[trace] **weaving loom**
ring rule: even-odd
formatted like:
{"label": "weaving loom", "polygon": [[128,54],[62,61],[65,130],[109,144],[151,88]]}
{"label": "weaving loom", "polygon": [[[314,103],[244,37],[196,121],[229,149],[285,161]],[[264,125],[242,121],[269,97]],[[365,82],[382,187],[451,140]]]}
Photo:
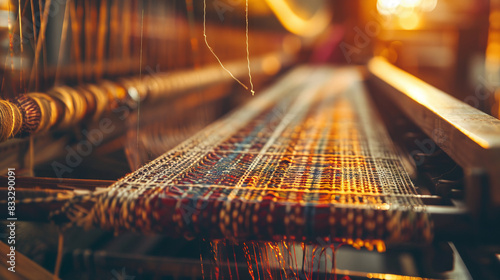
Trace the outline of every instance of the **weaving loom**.
{"label": "weaving loom", "polygon": [[[497,44],[500,3],[495,0],[344,1],[254,0],[88,0],[0,0],[0,53],[5,56],[0,89],[0,202],[5,240],[0,241],[0,279],[367,279],[495,279],[500,273],[500,122]],[[468,77],[484,72],[484,78],[471,82]]]}
{"label": "weaving loom", "polygon": [[243,108],[205,129],[177,147],[111,186],[107,193],[98,196],[89,217],[98,227],[119,230],[138,230],[199,237],[214,238],[271,240],[277,238],[304,240],[330,236],[336,239],[366,240],[377,239],[401,242],[413,241],[428,242],[432,237],[430,222],[418,194],[395,153],[385,132],[373,130],[379,120],[371,110],[356,69],[321,69],[299,68]]}

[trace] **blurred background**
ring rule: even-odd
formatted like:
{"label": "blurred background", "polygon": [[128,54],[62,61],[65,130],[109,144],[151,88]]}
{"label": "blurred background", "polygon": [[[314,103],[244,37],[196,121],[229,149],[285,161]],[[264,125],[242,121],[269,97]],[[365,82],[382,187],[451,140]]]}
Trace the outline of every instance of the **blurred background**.
{"label": "blurred background", "polygon": [[[379,0],[345,1],[253,0],[248,2],[249,46],[250,59],[255,68],[255,87],[259,89],[287,67],[302,63],[332,63],[342,65],[362,65],[375,55],[385,57],[393,64],[467,103],[495,117],[499,118],[500,48],[500,5],[498,0]],[[0,97],[10,100],[22,94],[46,91],[56,86],[86,87],[90,84],[104,85],[106,92],[106,80],[127,85],[136,78],[153,78],[183,71],[192,71],[218,63],[205,44],[203,33],[204,5],[202,0],[143,1],[131,0],[50,0],[2,0],[0,4],[0,54],[4,59],[1,65]],[[126,145],[125,154],[129,167],[116,163],[120,170],[131,170],[156,157],[250,97],[242,88],[229,82],[219,83],[203,88],[183,80],[180,87],[191,92],[182,97],[198,95],[198,104],[183,101],[173,102],[172,97],[161,98],[162,102],[144,103],[143,117],[138,126],[135,117],[127,118],[113,141],[103,151],[112,152]],[[206,0],[206,40],[223,63],[246,60],[245,0]],[[108,93],[117,96],[107,110],[116,112],[130,95],[126,86],[119,86],[121,94]],[[40,174],[53,176],[51,167],[37,166]],[[243,83],[249,85],[246,69],[240,67]],[[45,163],[52,155],[43,156],[36,153],[41,158],[32,162]],[[92,126],[88,119],[77,122],[81,126]],[[114,178],[124,172],[100,174]],[[70,176],[90,177],[77,171]],[[155,121],[164,118],[160,129]],[[158,96],[167,96],[160,88]],[[169,113],[164,107],[174,108]],[[204,98],[215,102],[202,102]]]}
{"label": "blurred background", "polygon": [[[16,168],[18,176],[37,176],[26,185],[51,187],[67,192],[72,183],[63,179],[87,179],[81,185],[106,186],[166,152],[226,114],[254,98],[250,90],[253,84],[257,96],[289,69],[301,64],[352,66],[365,73],[365,64],[375,56],[384,57],[387,61],[464,102],[496,118],[500,118],[500,0],[174,0],[0,0],[0,101],[18,106],[23,114],[24,127],[14,129],[15,124],[1,123],[0,169]],[[188,269],[199,268],[197,244],[156,236],[152,239],[130,234],[114,239],[113,233],[98,231],[83,234],[76,230],[67,237],[74,242],[66,250],[67,275],[74,276],[80,271],[104,270],[111,279],[109,263],[122,261],[120,253],[135,252],[139,256],[147,251],[155,255],[168,254],[170,264],[185,265]],[[418,276],[421,263],[408,261],[407,251],[395,249],[382,255],[372,252],[345,251],[339,265],[346,270],[367,270]],[[57,230],[45,224],[27,224],[20,227],[20,251],[48,269],[54,267]],[[165,268],[167,274],[177,273],[159,262],[154,269]],[[127,260],[132,263],[148,264],[148,258]],[[242,84],[238,83],[222,70],[224,65]],[[38,232],[47,233],[39,242],[32,242]],[[108,121],[109,130],[102,130],[102,120]],[[90,146],[85,152],[78,150],[84,143]],[[96,254],[116,250],[118,255]],[[429,256],[419,251],[415,254],[424,259]],[[34,210],[33,218],[43,215]],[[439,258],[440,251],[431,251]],[[93,279],[92,271],[87,278]]]}

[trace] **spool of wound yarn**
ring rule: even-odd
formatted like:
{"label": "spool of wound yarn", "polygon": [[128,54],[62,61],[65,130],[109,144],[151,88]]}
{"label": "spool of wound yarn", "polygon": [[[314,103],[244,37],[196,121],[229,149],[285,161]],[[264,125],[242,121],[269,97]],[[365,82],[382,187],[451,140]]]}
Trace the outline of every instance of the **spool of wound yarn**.
{"label": "spool of wound yarn", "polygon": [[35,133],[39,133],[48,131],[56,125],[60,116],[61,112],[57,105],[57,101],[52,97],[46,94],[42,93],[28,93],[28,97],[32,98],[34,102],[36,102],[40,109],[41,117],[40,122],[38,127],[35,131]]}
{"label": "spool of wound yarn", "polygon": [[88,91],[93,97],[95,101],[95,105],[93,110],[91,110],[91,116],[92,120],[96,121],[100,119],[104,113],[108,111],[109,104],[110,102],[109,97],[105,91],[98,86],[93,84],[89,84],[81,88],[84,90]]}
{"label": "spool of wound yarn", "polygon": [[28,96],[23,94],[18,96],[14,101],[14,102],[19,108],[22,114],[23,118],[23,122],[21,130],[23,134],[30,134],[37,130],[40,124],[41,118],[41,111],[39,106],[33,99]]}
{"label": "spool of wound yarn", "polygon": [[18,107],[14,104],[8,101],[4,100],[0,100],[0,142],[8,139],[20,132],[23,122],[23,117],[21,112]]}
{"label": "spool of wound yarn", "polygon": [[58,87],[50,90],[50,91],[46,93],[58,101],[59,108],[60,112],[57,128],[67,129],[77,124],[84,118],[87,107],[84,98],[74,90],[68,87]]}

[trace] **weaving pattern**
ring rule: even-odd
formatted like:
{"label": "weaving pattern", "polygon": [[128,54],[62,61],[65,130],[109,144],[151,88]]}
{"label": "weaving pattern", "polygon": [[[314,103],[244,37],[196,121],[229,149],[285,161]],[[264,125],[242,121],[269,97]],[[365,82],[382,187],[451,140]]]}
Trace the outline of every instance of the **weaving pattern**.
{"label": "weaving pattern", "polygon": [[106,193],[98,195],[86,220],[99,227],[117,230],[133,230],[164,233],[176,236],[231,239],[236,240],[313,240],[319,237],[330,237],[334,240],[383,240],[391,242],[429,242],[432,237],[432,227],[422,202],[393,148],[390,140],[366,96],[360,75],[355,68],[302,67],[294,70],[242,108],[210,126],[170,151],[114,184]]}

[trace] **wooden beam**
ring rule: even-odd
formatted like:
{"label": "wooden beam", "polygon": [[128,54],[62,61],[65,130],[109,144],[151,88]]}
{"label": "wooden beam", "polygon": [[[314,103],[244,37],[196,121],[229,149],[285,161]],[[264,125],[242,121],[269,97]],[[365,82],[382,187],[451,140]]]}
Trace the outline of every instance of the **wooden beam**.
{"label": "wooden beam", "polygon": [[[16,188],[34,189],[39,188],[43,189],[66,190],[86,190],[93,191],[99,188],[105,188],[115,183],[115,181],[103,180],[74,179],[60,178],[62,179],[56,178],[28,177],[16,177],[15,181],[16,183]],[[9,179],[5,176],[0,176],[0,187],[6,187]]]}
{"label": "wooden beam", "polygon": [[10,260],[8,254],[11,254],[10,246],[0,241],[0,279],[23,280],[52,280],[59,279],[38,264],[28,258],[18,251],[14,251],[15,255],[15,272],[12,272],[7,269],[12,266],[9,263]]}
{"label": "wooden beam", "polygon": [[385,95],[417,125],[443,150],[458,164],[463,167],[467,174],[469,183],[466,187],[466,196],[467,204],[473,214],[482,218],[488,216],[490,222],[500,218],[500,120],[488,115],[473,107],[439,90],[410,74],[392,65],[382,58],[373,58],[368,64],[369,77],[368,81],[378,89],[380,93]]}

